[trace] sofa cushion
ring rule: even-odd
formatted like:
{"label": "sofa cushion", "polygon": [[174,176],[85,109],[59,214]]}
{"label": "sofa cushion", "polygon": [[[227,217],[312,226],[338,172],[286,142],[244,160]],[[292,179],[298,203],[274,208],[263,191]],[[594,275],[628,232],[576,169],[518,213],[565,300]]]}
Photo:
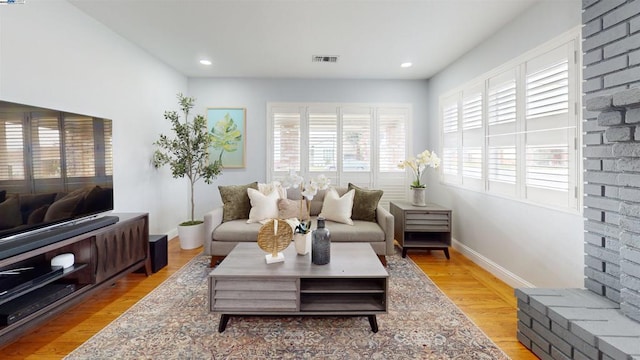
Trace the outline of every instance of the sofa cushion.
{"label": "sofa cushion", "polygon": [[[310,202],[310,216],[317,216],[321,212],[324,200],[327,190],[319,190]],[[299,200],[303,198],[299,189],[291,188],[287,190],[287,198],[293,200]],[[337,192],[339,196],[343,196],[349,189],[346,187],[333,187]]]}
{"label": "sofa cushion", "polygon": [[55,221],[65,219],[72,217],[77,214],[79,208],[81,208],[83,200],[83,194],[80,194],[74,195],[67,195],[62,199],[55,202],[49,206],[46,212],[44,217],[44,221],[47,222]]}
{"label": "sofa cushion", "polygon": [[261,222],[265,220],[277,218],[278,216],[278,205],[279,193],[275,188],[267,195],[264,194],[257,190],[248,187],[248,195],[250,199],[251,207],[247,223]]}
{"label": "sofa cushion", "polygon": [[223,204],[223,222],[239,219],[248,219],[251,206],[250,200],[247,191],[248,188],[258,190],[257,182],[253,182],[245,185],[240,185],[218,186]]}
{"label": "sofa cushion", "polygon": [[278,211],[279,209],[278,217],[282,219],[288,219],[295,218],[304,221],[309,219],[309,215],[307,211],[307,201],[302,200],[278,199]]}
{"label": "sofa cushion", "polygon": [[354,189],[355,193],[353,203],[353,208],[351,218],[353,220],[361,220],[375,222],[376,220],[376,209],[383,194],[383,190],[372,190],[364,189],[350,183],[348,185],[349,190]]}
{"label": "sofa cushion", "polygon": [[246,223],[246,220],[242,219],[237,219],[224,222],[215,228],[212,237],[214,241],[241,242],[256,242],[258,232],[262,225],[259,223]]}
{"label": "sofa cushion", "polygon": [[[325,221],[325,226],[330,232],[332,242],[385,242],[385,235],[383,230],[377,223],[359,220],[354,220],[352,225],[330,221]],[[313,219],[314,223],[314,228],[317,223],[316,219]]]}
{"label": "sofa cushion", "polygon": [[20,210],[20,205],[18,196],[7,196],[6,200],[0,203],[0,230],[12,228],[18,226],[22,224],[22,218]]}
{"label": "sofa cushion", "polygon": [[[331,237],[331,241],[338,242],[385,242],[385,233],[376,222],[356,220],[353,226],[341,223],[330,221],[325,221],[325,227],[330,230]],[[251,223],[247,224],[245,220],[238,219],[222,223],[213,231],[212,239],[215,241],[228,242],[256,242],[258,233],[262,225],[258,223]],[[313,229],[317,227],[317,217],[312,217]]]}
{"label": "sofa cushion", "polygon": [[43,206],[35,210],[29,214],[27,221],[28,226],[29,225],[34,225],[42,223],[44,220],[44,218],[49,207],[49,205],[43,205]]}
{"label": "sofa cushion", "polygon": [[353,221],[351,220],[351,216],[353,205],[353,200],[355,192],[354,190],[350,190],[341,197],[336,190],[332,188],[326,191],[322,208],[319,216],[323,217],[328,220],[353,225]]}

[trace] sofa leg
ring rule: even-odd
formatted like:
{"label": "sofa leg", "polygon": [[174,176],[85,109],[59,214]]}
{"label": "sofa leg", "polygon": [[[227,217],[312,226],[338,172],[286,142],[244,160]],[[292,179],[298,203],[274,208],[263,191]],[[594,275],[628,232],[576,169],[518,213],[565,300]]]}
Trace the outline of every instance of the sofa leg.
{"label": "sofa leg", "polygon": [[378,257],[384,267],[388,267],[387,266],[386,256],[384,255],[378,255]]}
{"label": "sofa leg", "polygon": [[212,268],[216,266],[223,260],[224,260],[225,256],[219,256],[213,255],[211,256],[210,267]]}

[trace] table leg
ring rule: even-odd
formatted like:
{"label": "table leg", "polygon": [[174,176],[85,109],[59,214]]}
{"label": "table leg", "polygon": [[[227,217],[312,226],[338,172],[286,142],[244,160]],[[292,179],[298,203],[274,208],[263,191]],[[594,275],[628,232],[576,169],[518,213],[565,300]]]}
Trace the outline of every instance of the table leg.
{"label": "table leg", "polygon": [[449,249],[445,247],[444,250],[445,255],[448,260],[450,259]]}
{"label": "table leg", "polygon": [[407,251],[408,249],[404,247],[402,249],[402,258],[406,258]]}
{"label": "table leg", "polygon": [[218,330],[220,334],[221,333],[225,330],[229,319],[229,315],[225,314],[221,314]]}
{"label": "table leg", "polygon": [[372,332],[377,333],[378,331],[378,326],[377,322],[376,315],[369,315],[368,317]]}

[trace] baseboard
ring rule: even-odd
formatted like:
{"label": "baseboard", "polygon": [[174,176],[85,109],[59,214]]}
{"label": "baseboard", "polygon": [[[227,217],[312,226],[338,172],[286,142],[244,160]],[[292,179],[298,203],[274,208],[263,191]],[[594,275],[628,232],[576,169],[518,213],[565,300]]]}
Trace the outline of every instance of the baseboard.
{"label": "baseboard", "polygon": [[482,268],[514,288],[534,288],[535,286],[521,278],[472,249],[463,244],[455,239],[452,239],[452,247],[456,250],[464,255]]}
{"label": "baseboard", "polygon": [[170,241],[178,236],[178,232],[177,228],[175,228],[171,230],[166,234],[169,240]]}

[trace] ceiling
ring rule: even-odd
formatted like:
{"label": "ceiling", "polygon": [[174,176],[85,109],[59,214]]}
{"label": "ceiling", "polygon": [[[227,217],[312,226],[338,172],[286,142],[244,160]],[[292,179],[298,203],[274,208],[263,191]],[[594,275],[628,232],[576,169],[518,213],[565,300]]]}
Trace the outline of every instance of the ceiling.
{"label": "ceiling", "polygon": [[[538,0],[291,0],[285,1],[261,0],[68,0],[71,4],[186,76],[193,77],[343,78],[354,79],[427,79],[461,56],[508,23]],[[312,63],[312,55],[338,55],[337,63]],[[198,63],[202,59],[209,59],[213,64],[209,66]],[[400,63],[413,62],[413,67],[401,68]]]}

